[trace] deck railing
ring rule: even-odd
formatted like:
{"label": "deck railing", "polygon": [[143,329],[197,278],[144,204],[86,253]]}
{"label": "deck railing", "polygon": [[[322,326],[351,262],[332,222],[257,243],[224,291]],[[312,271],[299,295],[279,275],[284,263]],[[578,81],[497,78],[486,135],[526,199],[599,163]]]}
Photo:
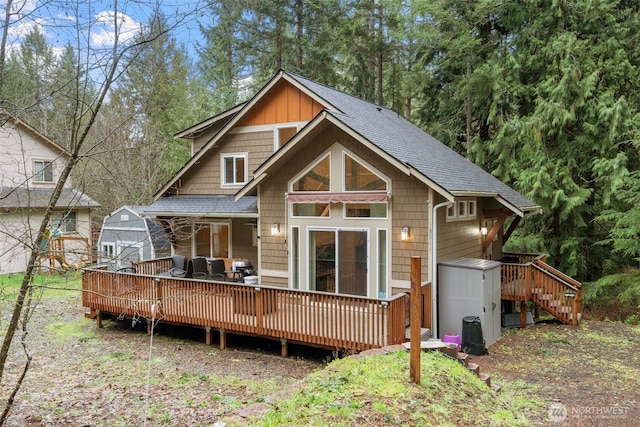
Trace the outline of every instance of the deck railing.
{"label": "deck railing", "polygon": [[520,301],[532,301],[538,306],[566,324],[577,325],[581,311],[581,283],[550,266],[544,262],[545,257],[541,255],[529,254],[505,254],[505,258],[510,261],[502,264],[501,298],[505,300]]}
{"label": "deck railing", "polygon": [[269,286],[166,277],[139,273],[153,271],[157,274],[159,262],[137,264],[138,273],[113,272],[101,269],[83,269],[83,305],[93,310],[129,317],[151,318],[151,304],[156,304],[158,320],[229,332],[254,335],[331,348],[359,351],[404,342],[406,321],[406,294],[401,294],[387,300],[287,289]]}

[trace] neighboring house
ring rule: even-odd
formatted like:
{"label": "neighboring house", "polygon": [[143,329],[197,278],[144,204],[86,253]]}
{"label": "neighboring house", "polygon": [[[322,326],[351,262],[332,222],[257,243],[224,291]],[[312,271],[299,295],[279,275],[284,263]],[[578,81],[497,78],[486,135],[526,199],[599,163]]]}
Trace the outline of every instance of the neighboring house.
{"label": "neighboring house", "polygon": [[[501,259],[502,244],[523,216],[540,211],[539,206],[438,141],[391,110],[357,98],[283,70],[275,75],[251,100],[181,132],[176,136],[192,140],[193,156],[156,195],[154,203],[142,211],[159,219],[170,234],[174,253],[193,256],[247,258],[256,266],[261,284],[301,290],[311,290],[384,299],[410,289],[410,257],[422,257],[421,282],[436,282],[437,262],[463,257]],[[506,218],[515,218],[508,230],[503,231]]]}
{"label": "neighboring house", "polygon": [[[3,113],[2,122],[0,126],[0,274],[13,273],[25,271],[31,251],[50,199],[64,166],[69,153],[61,146],[52,141],[18,118]],[[52,216],[49,227],[51,233],[46,241],[40,263],[59,266],[77,264],[90,260],[91,235],[90,228],[90,211],[99,204],[72,186],[71,181],[67,180]]]}
{"label": "neighboring house", "polygon": [[114,263],[118,266],[158,258],[166,257],[171,255],[171,246],[167,236],[160,224],[148,217],[142,218],[139,213],[147,206],[123,206],[104,217],[97,245],[98,251],[98,262],[103,263]]}

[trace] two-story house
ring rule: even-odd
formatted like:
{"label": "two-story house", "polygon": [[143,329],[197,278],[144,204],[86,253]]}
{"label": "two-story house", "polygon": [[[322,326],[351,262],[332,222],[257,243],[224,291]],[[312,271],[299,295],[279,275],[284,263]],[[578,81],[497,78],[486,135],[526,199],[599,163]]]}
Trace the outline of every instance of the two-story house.
{"label": "two-story house", "polygon": [[539,206],[392,111],[282,70],[274,76],[252,99],[181,132],[176,136],[192,140],[193,156],[155,196],[156,200],[145,212],[162,220],[178,255],[247,258],[257,267],[260,283],[288,288],[385,299],[410,288],[410,256],[422,256],[422,282],[435,280],[437,262],[460,257],[500,259],[506,219],[538,212]]}
{"label": "two-story house", "polygon": [[[0,274],[24,272],[45,212],[56,184],[69,154],[63,147],[57,144],[20,119],[5,113],[0,128]],[[71,182],[67,181],[50,221],[47,244],[41,249],[43,253],[39,261],[44,265],[57,267],[76,264],[89,258],[91,239],[90,210],[99,205],[88,196],[73,188]]]}

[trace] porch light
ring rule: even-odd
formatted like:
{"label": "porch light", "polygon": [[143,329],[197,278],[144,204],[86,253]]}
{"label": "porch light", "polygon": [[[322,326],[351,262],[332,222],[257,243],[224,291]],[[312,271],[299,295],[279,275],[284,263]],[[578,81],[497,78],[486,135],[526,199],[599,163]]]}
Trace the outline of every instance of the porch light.
{"label": "porch light", "polygon": [[410,227],[408,226],[403,226],[401,230],[401,240],[404,241],[408,240],[408,239],[410,235]]}
{"label": "porch light", "polygon": [[280,232],[280,224],[278,223],[274,223],[271,228],[271,235],[275,236],[279,234]]}
{"label": "porch light", "polygon": [[484,226],[482,226],[480,231],[483,236],[486,236],[488,233],[488,229],[486,225]]}

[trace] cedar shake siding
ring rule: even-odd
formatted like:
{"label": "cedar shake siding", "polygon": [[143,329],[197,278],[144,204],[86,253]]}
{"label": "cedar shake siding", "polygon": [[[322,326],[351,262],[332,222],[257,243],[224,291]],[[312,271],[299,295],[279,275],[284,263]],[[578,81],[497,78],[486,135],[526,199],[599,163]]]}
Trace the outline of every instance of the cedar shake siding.
{"label": "cedar shake siding", "polygon": [[[422,255],[422,280],[427,282],[429,273],[428,264],[428,241],[429,207],[428,202],[429,190],[416,179],[403,174],[381,157],[372,153],[348,135],[335,128],[326,128],[322,134],[305,144],[303,149],[286,161],[289,167],[281,168],[266,179],[260,185],[259,209],[261,221],[260,234],[262,267],[271,270],[288,271],[289,255],[285,245],[285,234],[289,232],[285,224],[288,213],[284,194],[288,191],[288,183],[336,143],[388,177],[391,196],[388,209],[388,220],[368,220],[338,219],[339,224],[353,226],[366,221],[371,231],[370,239],[373,239],[376,228],[387,228],[389,241],[391,242],[391,280],[394,287],[398,287],[398,281],[402,282],[400,288],[409,287],[410,273],[410,257],[417,254]],[[411,229],[411,239],[405,242],[400,240],[400,231],[403,225],[409,225]],[[281,227],[281,236],[272,236],[270,230],[272,223],[279,223]],[[317,221],[333,227],[336,223],[336,217],[329,220],[322,219]],[[263,282],[270,283],[272,277],[262,276]]]}
{"label": "cedar shake siding", "polygon": [[212,149],[199,160],[198,168],[193,168],[187,172],[177,184],[178,188],[178,194],[186,195],[233,194],[237,191],[239,187],[223,187],[221,181],[221,156],[228,153],[248,153],[248,167],[249,179],[252,172],[273,153],[273,131],[262,131],[258,132],[233,133],[225,137],[219,146]]}

